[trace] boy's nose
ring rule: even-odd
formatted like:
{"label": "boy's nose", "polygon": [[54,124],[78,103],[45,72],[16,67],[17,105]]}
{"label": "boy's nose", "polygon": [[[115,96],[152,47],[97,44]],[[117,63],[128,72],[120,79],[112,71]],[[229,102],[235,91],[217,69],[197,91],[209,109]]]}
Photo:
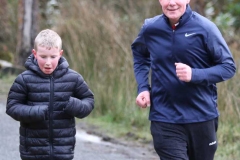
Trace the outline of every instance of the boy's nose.
{"label": "boy's nose", "polygon": [[47,59],[45,64],[48,65],[52,64],[51,63],[50,59]]}

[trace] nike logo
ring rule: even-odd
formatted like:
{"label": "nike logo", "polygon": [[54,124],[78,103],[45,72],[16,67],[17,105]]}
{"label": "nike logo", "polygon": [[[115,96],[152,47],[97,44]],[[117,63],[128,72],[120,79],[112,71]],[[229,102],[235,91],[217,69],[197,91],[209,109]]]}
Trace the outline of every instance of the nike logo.
{"label": "nike logo", "polygon": [[209,146],[216,144],[216,141],[209,143]]}
{"label": "nike logo", "polygon": [[185,36],[186,37],[192,36],[193,35],[197,33],[189,33],[191,34],[186,33]]}

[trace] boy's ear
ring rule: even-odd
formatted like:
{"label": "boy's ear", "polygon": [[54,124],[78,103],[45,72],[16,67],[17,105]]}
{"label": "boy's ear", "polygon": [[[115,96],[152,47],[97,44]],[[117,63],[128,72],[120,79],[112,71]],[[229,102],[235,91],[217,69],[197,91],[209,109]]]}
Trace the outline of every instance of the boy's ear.
{"label": "boy's ear", "polygon": [[63,52],[63,50],[60,51],[60,56],[62,56]]}
{"label": "boy's ear", "polygon": [[36,53],[35,49],[32,49],[32,53],[36,59]]}

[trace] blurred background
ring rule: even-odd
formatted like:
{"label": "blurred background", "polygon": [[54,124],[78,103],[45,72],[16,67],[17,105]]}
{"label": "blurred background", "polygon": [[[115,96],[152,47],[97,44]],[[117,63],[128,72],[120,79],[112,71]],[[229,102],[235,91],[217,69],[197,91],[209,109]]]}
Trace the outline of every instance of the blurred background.
{"label": "blurred background", "polygon": [[[117,137],[122,137],[126,136],[130,139],[145,142],[150,142],[151,138],[149,127],[148,115],[149,109],[140,109],[135,104],[135,99],[137,95],[137,86],[134,78],[132,56],[130,45],[138,33],[143,23],[145,18],[149,18],[162,13],[158,0],[53,0],[0,0],[0,62],[1,73],[0,77],[11,83],[14,78],[10,78],[6,73],[18,73],[24,69],[23,66],[33,47],[33,41],[40,30],[47,28],[53,29],[62,37],[64,54],[68,61],[71,68],[81,73],[95,94],[95,108],[91,115],[83,121],[99,126],[108,133]],[[218,88],[220,117],[218,134],[219,146],[215,159],[220,160],[229,160],[240,159],[240,87],[239,78],[240,74],[238,69],[240,64],[240,4],[239,0],[191,0],[191,4],[192,9],[212,20],[220,29],[232,52],[237,66],[237,72],[234,78],[225,82],[218,84]]]}

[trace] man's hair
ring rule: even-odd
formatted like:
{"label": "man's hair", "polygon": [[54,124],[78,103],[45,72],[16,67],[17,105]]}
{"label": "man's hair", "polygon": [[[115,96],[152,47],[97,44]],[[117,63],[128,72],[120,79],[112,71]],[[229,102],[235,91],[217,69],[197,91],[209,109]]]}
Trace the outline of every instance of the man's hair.
{"label": "man's hair", "polygon": [[59,35],[54,31],[49,29],[44,29],[46,30],[43,30],[39,33],[35,39],[34,44],[34,48],[37,52],[37,47],[39,46],[44,47],[49,50],[53,48],[56,48],[60,50],[62,49],[62,41]]}

